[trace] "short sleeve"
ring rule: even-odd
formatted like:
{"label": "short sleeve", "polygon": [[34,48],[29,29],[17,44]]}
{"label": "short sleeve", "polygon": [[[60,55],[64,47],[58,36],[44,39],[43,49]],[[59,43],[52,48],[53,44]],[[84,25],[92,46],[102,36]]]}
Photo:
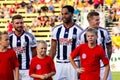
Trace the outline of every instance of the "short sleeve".
{"label": "short sleeve", "polygon": [[56,72],[54,62],[52,58],[50,56],[50,62],[51,70],[52,72]]}
{"label": "short sleeve", "polygon": [[29,75],[33,74],[34,72],[34,63],[33,58],[30,63]]}
{"label": "short sleeve", "polygon": [[106,40],[105,38],[106,43],[107,43],[111,42],[111,37],[109,32],[107,30],[106,35]]}
{"label": "short sleeve", "polygon": [[100,56],[103,63],[105,65],[109,64],[109,61],[107,56],[106,55],[104,50],[102,49],[104,48],[101,48],[101,52]]}
{"label": "short sleeve", "polygon": [[52,39],[55,40],[57,39],[56,35],[57,31],[56,28],[53,28],[52,31]]}
{"label": "short sleeve", "polygon": [[14,67],[19,67],[19,63],[18,59],[14,50],[12,50],[12,62],[14,70],[16,68]]}
{"label": "short sleeve", "polygon": [[31,47],[36,47],[37,43],[35,36],[32,36],[32,38],[30,44]]}
{"label": "short sleeve", "polygon": [[70,54],[73,59],[77,57],[79,55],[80,51],[80,46],[79,46],[73,50],[71,54]]}

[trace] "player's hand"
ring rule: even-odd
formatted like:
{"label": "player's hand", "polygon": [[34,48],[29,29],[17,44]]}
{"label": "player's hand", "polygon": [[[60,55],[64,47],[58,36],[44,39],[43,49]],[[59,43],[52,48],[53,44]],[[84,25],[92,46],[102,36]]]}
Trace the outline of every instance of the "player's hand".
{"label": "player's hand", "polygon": [[48,79],[49,77],[49,75],[48,74],[44,74],[45,78]]}
{"label": "player's hand", "polygon": [[45,80],[46,79],[45,75],[40,75],[40,79]]}
{"label": "player's hand", "polygon": [[76,69],[78,73],[82,73],[86,70],[82,67]]}

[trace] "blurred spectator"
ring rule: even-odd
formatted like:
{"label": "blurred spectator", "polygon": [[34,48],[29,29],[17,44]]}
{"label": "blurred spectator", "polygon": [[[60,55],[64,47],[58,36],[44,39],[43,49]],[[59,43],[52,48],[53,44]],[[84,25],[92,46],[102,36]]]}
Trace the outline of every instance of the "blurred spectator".
{"label": "blurred spectator", "polygon": [[11,22],[10,21],[10,20],[7,21],[8,27],[7,25],[8,31],[7,29],[8,33],[11,33],[13,30],[13,26]]}
{"label": "blurred spectator", "polygon": [[45,3],[48,3],[52,0],[45,0]]}
{"label": "blurred spectator", "polygon": [[62,15],[60,13],[57,17],[57,21],[60,22],[62,21]]}
{"label": "blurred spectator", "polygon": [[115,36],[120,36],[120,21],[117,25],[116,23],[116,26],[112,28],[112,35]]}
{"label": "blurred spectator", "polygon": [[32,33],[32,31],[31,27],[27,24],[25,24],[24,30],[30,32],[28,33]]}
{"label": "blurred spectator", "polygon": [[1,18],[5,17],[3,16],[3,12],[1,6],[0,7],[0,18]]}
{"label": "blurred spectator", "polygon": [[51,1],[49,7],[48,5],[49,12],[55,13],[54,12],[54,6],[52,2]]}
{"label": "blurred spectator", "polygon": [[40,5],[36,2],[33,2],[32,4],[33,8],[33,12],[36,12],[34,13],[38,12],[40,15],[41,11],[40,9],[41,9]]}
{"label": "blurred spectator", "polygon": [[116,10],[116,15],[117,21],[120,17],[120,5]]}
{"label": "blurred spectator", "polygon": [[17,0],[16,0],[14,4],[14,6],[15,10],[19,8],[19,4],[17,2]]}
{"label": "blurred spectator", "polygon": [[94,8],[97,9],[100,5],[103,6],[103,0],[93,0],[94,4]]}
{"label": "blurred spectator", "polygon": [[45,4],[45,0],[39,0],[41,4]]}
{"label": "blurred spectator", "polygon": [[22,1],[20,4],[20,8],[25,8],[27,5],[27,3],[23,0]]}
{"label": "blurred spectator", "polygon": [[34,18],[33,22],[32,20],[32,27],[36,28],[37,27],[39,26],[39,22],[37,18]]}
{"label": "blurred spectator", "polygon": [[33,13],[34,12],[33,8],[32,3],[29,3],[27,6],[27,13]]}
{"label": "blurred spectator", "polygon": [[6,4],[3,4],[2,10],[3,12],[4,18],[10,18],[9,11],[9,9]]}
{"label": "blurred spectator", "polygon": [[45,17],[41,16],[42,17],[38,16],[38,19],[40,23],[40,27],[43,27],[45,22],[44,18]]}
{"label": "blurred spectator", "polygon": [[48,12],[48,7],[46,5],[45,3],[45,5],[41,7],[41,12]]}
{"label": "blurred spectator", "polygon": [[49,25],[50,27],[54,27],[55,26],[55,22],[56,22],[53,18],[49,17]]}
{"label": "blurred spectator", "polygon": [[79,18],[80,14],[79,16],[80,12],[80,11],[77,7],[77,5],[74,6],[74,11],[73,15],[75,22],[78,22],[79,20]]}
{"label": "blurred spectator", "polygon": [[111,11],[112,19],[113,22],[116,22],[117,21],[116,14],[116,9],[114,7]]}
{"label": "blurred spectator", "polygon": [[14,12],[15,14],[15,7],[14,9],[13,5],[11,5],[11,9],[10,7],[9,12],[11,17]]}
{"label": "blurred spectator", "polygon": [[47,27],[46,26],[49,22],[49,16],[44,16],[44,20],[45,20],[43,27]]}

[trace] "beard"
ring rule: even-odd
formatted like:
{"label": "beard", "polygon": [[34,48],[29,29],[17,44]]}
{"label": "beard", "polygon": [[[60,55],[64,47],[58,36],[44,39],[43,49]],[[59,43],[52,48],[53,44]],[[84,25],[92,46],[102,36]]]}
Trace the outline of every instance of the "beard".
{"label": "beard", "polygon": [[16,31],[20,33],[23,32],[23,28],[15,28],[15,32]]}

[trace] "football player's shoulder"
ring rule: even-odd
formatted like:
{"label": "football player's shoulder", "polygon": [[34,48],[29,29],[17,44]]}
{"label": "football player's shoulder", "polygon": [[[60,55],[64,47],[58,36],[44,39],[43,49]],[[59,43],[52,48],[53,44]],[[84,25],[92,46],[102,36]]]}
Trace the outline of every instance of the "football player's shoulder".
{"label": "football player's shoulder", "polygon": [[33,39],[34,39],[34,35],[33,34],[28,32],[28,30],[27,32],[26,30],[24,34],[29,37]]}
{"label": "football player's shoulder", "polygon": [[107,32],[107,29],[102,27],[98,27],[98,29],[103,31],[106,32]]}
{"label": "football player's shoulder", "polygon": [[98,45],[96,45],[99,52],[100,49],[100,51],[103,50],[104,50],[102,46]]}
{"label": "football player's shoulder", "polygon": [[10,31],[9,36],[11,36],[15,33],[13,32],[11,32]]}
{"label": "football player's shoulder", "polygon": [[81,27],[76,23],[75,22],[75,27],[76,27],[82,31],[83,31],[82,27]]}
{"label": "football player's shoulder", "polygon": [[8,52],[11,54],[17,53],[12,49],[8,48]]}
{"label": "football player's shoulder", "polygon": [[52,28],[52,31],[61,27],[62,25],[63,27],[63,23],[62,23],[58,25],[56,25],[56,26]]}

